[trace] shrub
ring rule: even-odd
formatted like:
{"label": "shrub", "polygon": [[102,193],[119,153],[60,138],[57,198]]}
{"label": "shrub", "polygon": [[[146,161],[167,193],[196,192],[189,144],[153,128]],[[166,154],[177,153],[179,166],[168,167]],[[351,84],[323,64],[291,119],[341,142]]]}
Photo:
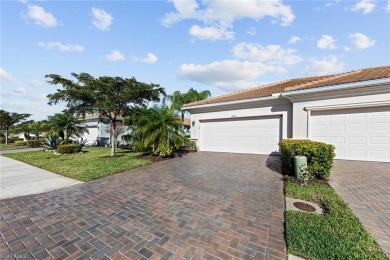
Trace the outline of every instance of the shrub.
{"label": "shrub", "polygon": [[186,141],[185,148],[191,151],[197,151],[198,149],[196,141],[191,140],[187,140],[189,141]]}
{"label": "shrub", "polygon": [[163,157],[167,157],[171,156],[173,151],[172,146],[168,145],[163,145],[165,144],[160,143],[156,150],[154,152],[155,155]]}
{"label": "shrub", "polygon": [[14,144],[18,146],[23,146],[27,144],[27,141],[21,140],[16,140]]}
{"label": "shrub", "polygon": [[58,146],[59,141],[50,137],[48,138],[46,138],[43,143],[42,147],[48,150],[56,150],[57,148],[57,144]]}
{"label": "shrub", "polygon": [[335,155],[334,151],[335,147],[333,145],[307,140],[282,140],[281,143],[282,170],[283,174],[288,175],[294,176],[294,156],[307,156],[308,170],[311,175],[320,178],[330,178],[330,170],[333,165],[333,160]]}
{"label": "shrub", "polygon": [[[8,140],[8,144],[13,143],[15,143],[17,141],[24,141],[24,139],[20,138],[9,138]],[[0,138],[0,143],[5,143],[5,138],[3,137]]]}
{"label": "shrub", "polygon": [[82,147],[78,144],[65,144],[63,145],[58,145],[56,151],[61,154],[68,154],[77,153],[81,151]]}
{"label": "shrub", "polygon": [[26,142],[26,146],[29,147],[39,147],[41,145],[41,141],[39,140],[26,140],[28,141],[24,141]]}

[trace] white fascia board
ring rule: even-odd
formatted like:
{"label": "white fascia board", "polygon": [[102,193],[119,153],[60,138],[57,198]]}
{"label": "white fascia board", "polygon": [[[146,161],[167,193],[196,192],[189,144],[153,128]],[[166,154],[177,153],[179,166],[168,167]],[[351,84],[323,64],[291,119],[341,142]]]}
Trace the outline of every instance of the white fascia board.
{"label": "white fascia board", "polygon": [[232,101],[216,103],[201,105],[197,105],[193,106],[183,107],[183,110],[188,111],[194,109],[201,108],[218,107],[222,106],[239,104],[248,103],[258,102],[265,101],[277,100],[280,97],[278,96],[270,96],[268,97],[256,98]]}
{"label": "white fascia board", "polygon": [[385,84],[390,84],[390,78],[384,78],[382,79],[378,79],[374,80],[364,81],[349,83],[344,84],[332,85],[321,87],[312,88],[285,92],[280,95],[283,97],[287,97],[291,96],[309,94],[323,92],[339,90],[362,87]]}

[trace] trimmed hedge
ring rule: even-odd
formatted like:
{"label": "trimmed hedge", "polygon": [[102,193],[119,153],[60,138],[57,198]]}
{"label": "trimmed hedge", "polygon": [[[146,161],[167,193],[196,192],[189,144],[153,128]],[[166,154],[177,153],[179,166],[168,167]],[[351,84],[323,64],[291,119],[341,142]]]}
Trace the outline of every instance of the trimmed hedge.
{"label": "trimmed hedge", "polygon": [[22,140],[17,140],[17,142],[16,140],[14,144],[17,146],[25,146],[27,142]]}
{"label": "trimmed hedge", "polygon": [[25,145],[28,147],[38,147],[43,143],[39,140],[27,140],[26,142],[25,140]]}
{"label": "trimmed hedge", "polygon": [[336,148],[332,145],[308,140],[281,140],[282,173],[286,175],[295,176],[294,171],[294,156],[307,156],[308,170],[311,175],[322,179],[330,177],[330,170],[333,165],[333,160],[335,156],[334,149]]}
{"label": "trimmed hedge", "polygon": [[68,154],[79,153],[81,151],[82,147],[78,144],[66,144],[62,145],[59,145],[56,150],[58,153],[63,154]]}

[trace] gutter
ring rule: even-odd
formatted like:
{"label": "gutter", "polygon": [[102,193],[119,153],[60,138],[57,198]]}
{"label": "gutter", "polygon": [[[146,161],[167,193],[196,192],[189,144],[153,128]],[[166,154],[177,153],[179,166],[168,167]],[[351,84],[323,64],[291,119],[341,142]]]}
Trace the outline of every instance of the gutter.
{"label": "gutter", "polygon": [[201,105],[197,105],[193,106],[183,107],[183,110],[187,111],[190,110],[200,108],[218,107],[221,106],[232,105],[246,103],[250,103],[262,101],[269,101],[276,100],[280,97],[278,96],[270,96],[266,97],[256,98],[251,99],[247,99],[232,101],[216,103]]}
{"label": "gutter", "polygon": [[287,98],[291,96],[308,94],[324,92],[329,91],[334,91],[347,89],[359,87],[363,87],[375,85],[386,84],[390,84],[390,78],[381,78],[383,79],[378,79],[374,80],[364,81],[349,83],[333,85],[322,87],[311,88],[307,89],[297,90],[285,92],[281,94],[281,97],[285,97]]}

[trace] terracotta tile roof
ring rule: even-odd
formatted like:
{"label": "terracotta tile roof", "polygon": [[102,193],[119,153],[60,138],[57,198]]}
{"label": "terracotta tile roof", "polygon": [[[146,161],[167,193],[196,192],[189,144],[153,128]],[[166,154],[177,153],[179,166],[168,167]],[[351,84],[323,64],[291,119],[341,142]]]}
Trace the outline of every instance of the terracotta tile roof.
{"label": "terracotta tile roof", "polygon": [[384,78],[390,78],[390,66],[383,66],[381,67],[370,68],[352,71],[340,74],[311,77],[291,79],[270,84],[237,92],[215,97],[200,101],[185,104],[184,107],[211,104],[225,102],[258,98],[272,96],[272,94],[286,92],[296,90],[314,88],[326,86],[342,84],[355,82],[372,80]]}

